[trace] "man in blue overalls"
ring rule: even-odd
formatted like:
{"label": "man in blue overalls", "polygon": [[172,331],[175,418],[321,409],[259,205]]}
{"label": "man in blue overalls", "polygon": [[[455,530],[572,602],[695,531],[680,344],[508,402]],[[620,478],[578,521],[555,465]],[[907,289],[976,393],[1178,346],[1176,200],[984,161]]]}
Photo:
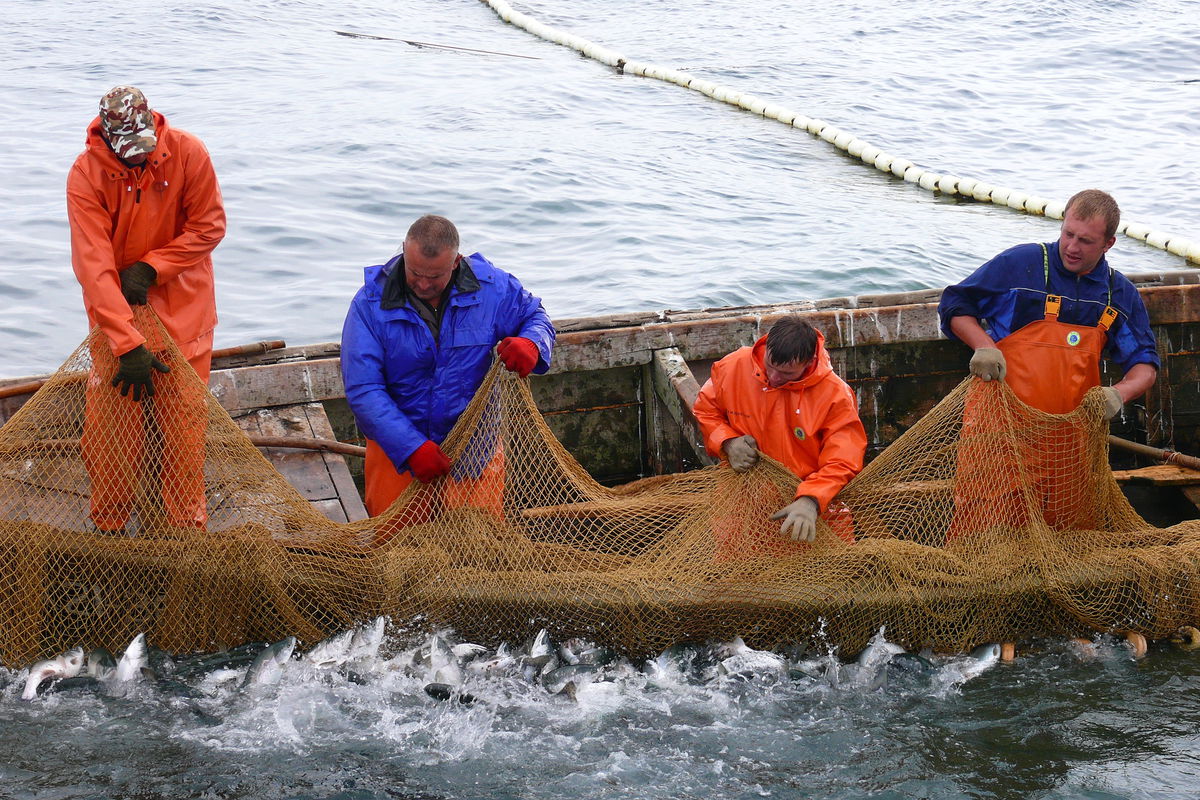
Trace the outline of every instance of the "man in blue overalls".
{"label": "man in blue overalls", "polygon": [[[939,309],[943,333],[974,348],[969,371],[984,381],[1004,380],[1020,400],[1039,411],[1063,415],[1078,407],[1086,391],[1100,385],[1100,359],[1106,354],[1125,374],[1115,385],[1103,387],[1105,420],[1119,414],[1124,404],[1140,396],[1156,381],[1159,359],[1145,306],[1130,281],[1109,267],[1104,256],[1114,243],[1121,212],[1112,197],[1100,190],[1084,190],[1068,200],[1057,243],[1017,245],[988,261],[962,282],[944,290]],[[1042,511],[1052,528],[1079,527],[1088,523],[1087,500],[1074,488],[1075,498],[1062,497],[1071,482],[1067,462],[1078,456],[1085,438],[1063,433],[1056,453],[1050,443],[1022,447],[1019,457],[1023,463],[1007,471],[1023,473],[1041,495]],[[977,519],[963,520],[968,500],[956,491],[957,512],[951,535],[1000,519],[998,498],[1013,492],[1017,477],[1000,475],[995,455],[980,451],[968,459],[977,470],[990,458],[996,473],[980,500]],[[975,412],[969,395],[959,457],[960,485],[968,450],[1004,421]]]}

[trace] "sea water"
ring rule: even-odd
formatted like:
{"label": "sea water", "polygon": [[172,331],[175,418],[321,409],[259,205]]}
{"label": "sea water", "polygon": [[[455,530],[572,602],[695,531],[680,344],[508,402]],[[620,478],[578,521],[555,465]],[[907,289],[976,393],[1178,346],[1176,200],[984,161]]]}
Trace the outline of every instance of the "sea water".
{"label": "sea water", "polygon": [[[794,300],[942,287],[1012,243],[1055,239],[1057,222],[986,204],[936,195],[867,167],[808,134],[662,82],[628,76],[510,26],[476,0],[160,3],[8,0],[0,33],[3,179],[0,183],[0,373],[13,377],[54,370],[87,332],[79,290],[71,271],[63,186],[101,93],[117,83],[137,84],[173,124],[200,135],[211,151],[226,200],[230,230],[215,254],[221,347],[269,337],[297,344],[336,339],[363,267],[388,259],[416,215],[441,212],[459,223],[465,252],[478,250],[522,279],[555,317]],[[570,700],[508,678],[479,679],[474,707],[436,702],[412,680],[386,673],[315,680],[294,669],[260,693],[206,672],[118,696],[68,693],[20,702],[21,672],[0,668],[0,797],[491,798],[991,797],[1192,798],[1200,775],[1200,659],[1160,645],[1136,662],[1118,641],[1106,641],[1090,660],[1057,641],[946,690],[898,681],[874,690],[804,681],[652,683],[639,671]],[[627,56],[690,71],[831,123],[918,165],[1061,200],[1087,186],[1112,190],[1130,219],[1197,240],[1200,72],[1196,5],[1184,2],[809,3],[539,0],[516,8]],[[1130,273],[1187,267],[1184,260],[1120,236],[1110,261]],[[502,53],[488,54],[410,44],[403,40]],[[341,37],[336,30],[391,37],[387,40]]]}

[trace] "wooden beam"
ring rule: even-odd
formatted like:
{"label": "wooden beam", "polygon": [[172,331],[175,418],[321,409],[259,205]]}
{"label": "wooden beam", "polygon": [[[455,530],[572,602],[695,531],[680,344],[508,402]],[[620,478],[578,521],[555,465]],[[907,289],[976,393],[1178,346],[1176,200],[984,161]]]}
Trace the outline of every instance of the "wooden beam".
{"label": "wooden beam", "polygon": [[663,431],[662,435],[675,435],[681,433],[691,449],[691,454],[701,465],[711,465],[717,463],[705,450],[703,436],[692,410],[699,392],[700,387],[679,350],[673,346],[655,351],[652,366],[652,381],[655,398],[674,423],[675,431]]}

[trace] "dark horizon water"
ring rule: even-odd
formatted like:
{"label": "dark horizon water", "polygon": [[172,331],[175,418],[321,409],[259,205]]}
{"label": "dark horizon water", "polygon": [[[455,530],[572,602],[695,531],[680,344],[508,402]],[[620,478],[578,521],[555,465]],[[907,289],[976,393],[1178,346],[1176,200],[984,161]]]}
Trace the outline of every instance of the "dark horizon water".
{"label": "dark horizon water", "polygon": [[[0,377],[52,371],[84,337],[86,322],[70,265],[63,185],[101,93],[120,82],[138,85],[173,124],[202,136],[212,153],[226,201],[230,232],[215,253],[220,347],[273,337],[297,344],[336,339],[364,267],[388,258],[417,214],[444,213],[459,223],[466,251],[478,250],[522,279],[556,318],[627,311],[775,302],[945,286],[1012,243],[1055,239],[1058,222],[935,195],[871,169],[812,136],[664,83],[623,75],[507,25],[477,0],[267,1],[186,3],[9,0],[0,34],[0,97],[11,121],[0,132],[6,179],[0,182]],[[1157,800],[1194,797],[1200,780],[1200,657],[1158,644],[1139,662],[1118,642],[1104,641],[1096,658],[1082,658],[1064,642],[1040,642],[1020,658],[955,687],[898,681],[876,690],[803,681],[654,683],[639,671],[593,687],[576,704],[508,678],[470,685],[485,702],[469,708],[433,702],[413,678],[384,672],[319,679],[290,669],[278,687],[259,693],[238,690],[239,674],[203,672],[119,697],[87,692],[20,701],[23,673],[0,667],[0,798],[649,798],[1068,798]],[[686,69],[832,123],[919,165],[1057,199],[1089,186],[1112,190],[1130,219],[1200,240],[1195,188],[1200,182],[1200,39],[1194,2],[919,3],[538,0],[516,8],[635,58]],[[1110,261],[1129,273],[1186,267],[1183,259],[1120,237]],[[526,55],[534,60],[341,37],[335,29]]]}

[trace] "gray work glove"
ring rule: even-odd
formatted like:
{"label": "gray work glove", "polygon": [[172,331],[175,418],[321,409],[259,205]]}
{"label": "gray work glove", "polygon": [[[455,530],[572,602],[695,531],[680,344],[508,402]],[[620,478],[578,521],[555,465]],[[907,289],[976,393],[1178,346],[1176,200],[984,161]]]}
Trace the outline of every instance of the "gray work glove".
{"label": "gray work glove", "polygon": [[970,373],[985,381],[998,380],[1003,380],[1006,373],[1006,364],[1004,354],[996,347],[982,347],[975,350],[969,364]]}
{"label": "gray work glove", "polygon": [[797,499],[771,516],[771,520],[784,520],[781,526],[781,533],[794,541],[803,542],[811,542],[815,540],[818,505],[815,499],[809,496],[804,496]]}
{"label": "gray work glove", "polygon": [[1124,402],[1120,394],[1116,388],[1112,386],[1101,387],[1104,394],[1105,405],[1104,414],[1104,420],[1110,420],[1121,412],[1124,406]]}
{"label": "gray work glove", "polygon": [[757,463],[759,456],[756,439],[749,435],[745,435],[729,439],[722,443],[721,448],[731,467],[737,472],[741,473],[747,471]]}

